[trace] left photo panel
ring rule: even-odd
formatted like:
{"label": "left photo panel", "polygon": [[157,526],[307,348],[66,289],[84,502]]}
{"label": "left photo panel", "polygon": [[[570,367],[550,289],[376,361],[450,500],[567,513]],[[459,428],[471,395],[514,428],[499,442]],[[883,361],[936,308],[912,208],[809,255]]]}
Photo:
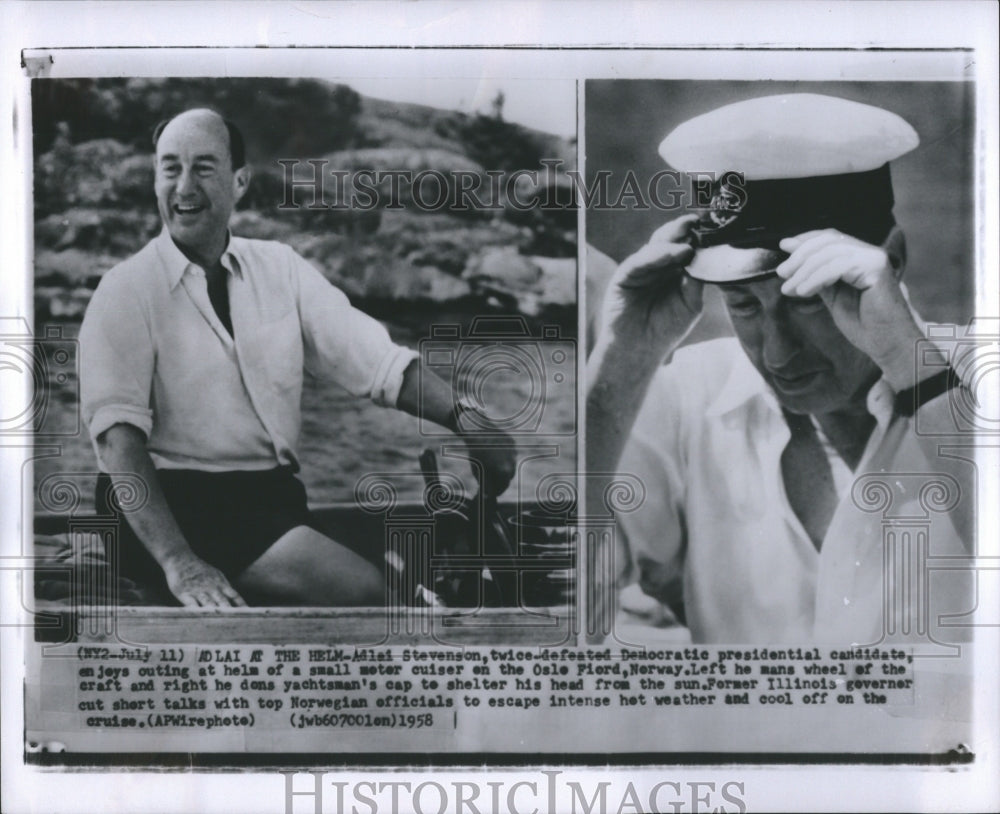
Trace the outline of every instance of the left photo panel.
{"label": "left photo panel", "polygon": [[[105,752],[101,731],[122,725],[119,709],[152,728],[129,747],[158,752],[155,715],[163,699],[142,700],[125,673],[84,682],[75,656],[82,644],[110,645],[145,665],[150,646],[173,645],[184,662],[192,661],[184,646],[308,643],[378,646],[574,645],[577,634],[577,217],[571,177],[576,168],[576,84],[570,81],[145,78],[36,78],[31,81],[35,325],[22,325],[35,396],[24,411],[36,441],[21,487],[32,492],[31,541],[36,680],[29,680],[28,741]],[[178,690],[194,698],[211,687],[178,661]],[[276,748],[273,733],[246,750]],[[82,709],[103,720],[76,727]],[[265,672],[241,661],[241,677]]]}

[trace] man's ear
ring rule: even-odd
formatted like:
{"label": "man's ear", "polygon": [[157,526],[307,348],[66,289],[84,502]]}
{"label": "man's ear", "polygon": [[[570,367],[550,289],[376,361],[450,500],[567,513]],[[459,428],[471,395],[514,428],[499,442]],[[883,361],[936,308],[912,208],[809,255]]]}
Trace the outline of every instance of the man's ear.
{"label": "man's ear", "polygon": [[248,164],[234,171],[233,181],[234,203],[238,203],[247,191],[252,177],[252,173]]}
{"label": "man's ear", "polygon": [[907,254],[905,236],[902,230],[898,226],[894,226],[886,239],[883,243],[883,248],[886,252],[894,271],[894,275],[898,281],[902,276],[906,266]]}

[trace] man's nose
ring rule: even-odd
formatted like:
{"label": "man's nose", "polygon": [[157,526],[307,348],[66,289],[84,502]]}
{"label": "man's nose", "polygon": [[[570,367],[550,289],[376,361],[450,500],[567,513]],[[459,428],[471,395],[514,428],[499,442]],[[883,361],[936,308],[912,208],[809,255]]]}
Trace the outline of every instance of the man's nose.
{"label": "man's nose", "polygon": [[196,180],[192,171],[188,169],[182,169],[177,179],[176,190],[178,194],[183,195],[196,191]]}
{"label": "man's nose", "polygon": [[793,325],[787,320],[775,315],[765,317],[763,329],[763,360],[766,367],[771,370],[780,370],[788,364],[797,354],[801,347],[801,343]]}

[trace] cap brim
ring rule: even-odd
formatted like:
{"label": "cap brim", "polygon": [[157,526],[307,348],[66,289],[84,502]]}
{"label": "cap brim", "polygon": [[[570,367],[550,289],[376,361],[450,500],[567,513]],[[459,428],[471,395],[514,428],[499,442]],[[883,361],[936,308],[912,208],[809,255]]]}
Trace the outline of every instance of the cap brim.
{"label": "cap brim", "polygon": [[718,245],[697,250],[693,259],[686,268],[688,275],[702,282],[719,285],[743,283],[774,276],[776,267],[788,257],[786,253],[770,249],[756,248],[738,248],[727,245]]}

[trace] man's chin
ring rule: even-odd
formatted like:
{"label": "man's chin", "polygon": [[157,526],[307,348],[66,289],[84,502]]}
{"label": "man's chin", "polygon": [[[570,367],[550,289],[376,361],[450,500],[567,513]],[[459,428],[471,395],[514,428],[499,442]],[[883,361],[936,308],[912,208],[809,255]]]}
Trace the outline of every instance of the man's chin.
{"label": "man's chin", "polygon": [[167,229],[175,244],[184,249],[199,253],[203,247],[207,247],[217,242],[218,237],[215,230],[207,223],[197,223],[189,224],[178,222],[175,218],[167,221]]}
{"label": "man's chin", "polygon": [[771,381],[770,388],[776,397],[781,407],[789,412],[800,415],[825,413],[835,409],[838,399],[819,383],[810,389],[800,392],[788,392]]}

